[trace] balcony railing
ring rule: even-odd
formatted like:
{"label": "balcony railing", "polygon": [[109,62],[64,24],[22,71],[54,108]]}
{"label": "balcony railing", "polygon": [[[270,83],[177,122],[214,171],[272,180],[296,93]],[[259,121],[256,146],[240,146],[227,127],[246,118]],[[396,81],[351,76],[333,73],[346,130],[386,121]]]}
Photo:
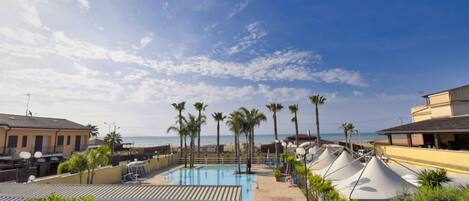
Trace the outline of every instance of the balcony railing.
{"label": "balcony railing", "polygon": [[19,153],[24,152],[29,152],[33,154],[36,152],[40,152],[44,155],[53,154],[63,153],[63,146],[54,146],[56,147],[50,146],[43,146],[41,147],[14,147],[16,148],[8,147],[0,147],[0,156],[9,156],[18,157]]}

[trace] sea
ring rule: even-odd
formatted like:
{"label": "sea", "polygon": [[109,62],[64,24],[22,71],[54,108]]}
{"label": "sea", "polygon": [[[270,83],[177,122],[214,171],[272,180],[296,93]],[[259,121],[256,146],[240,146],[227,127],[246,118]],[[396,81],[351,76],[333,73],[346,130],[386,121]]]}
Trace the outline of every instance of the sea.
{"label": "sea", "polygon": [[[146,147],[162,145],[166,145],[170,144],[174,146],[179,146],[179,138],[176,134],[171,136],[149,136],[127,137],[122,137],[124,143],[132,143],[133,146]],[[353,135],[352,140],[353,142],[358,143],[366,142],[385,138],[385,136],[379,135],[376,133],[361,133]],[[259,134],[255,136],[255,144],[266,144],[274,142],[274,134]],[[324,133],[326,134],[321,134],[321,138],[325,140],[334,141],[344,141],[344,134],[338,133]],[[212,135],[201,135],[201,144],[203,145],[216,144],[216,136]],[[234,135],[220,135],[220,144],[234,144]],[[279,139],[284,139],[291,134],[279,134]],[[244,136],[245,135],[241,135],[240,139],[242,143],[245,141]]]}

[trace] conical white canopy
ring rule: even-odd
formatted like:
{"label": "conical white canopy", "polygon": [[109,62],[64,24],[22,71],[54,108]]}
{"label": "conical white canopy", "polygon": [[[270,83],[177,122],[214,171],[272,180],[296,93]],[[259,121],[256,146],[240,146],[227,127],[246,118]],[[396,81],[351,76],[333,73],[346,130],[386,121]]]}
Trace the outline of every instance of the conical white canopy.
{"label": "conical white canopy", "polygon": [[[330,148],[326,147],[326,148],[318,158],[314,161],[312,163],[310,167],[310,169],[315,170],[319,170],[328,166],[332,164],[337,157],[338,156],[335,156],[333,151]],[[312,172],[314,173],[316,172]]]}
{"label": "conical white canopy", "polygon": [[325,167],[325,168],[318,170],[317,173],[321,175],[323,177],[328,180],[336,181],[337,180],[342,180],[347,178],[353,175],[359,171],[364,167],[360,162],[359,160],[355,160],[351,154],[346,151],[343,151],[339,157],[330,165]]}
{"label": "conical white canopy", "polygon": [[395,197],[400,192],[406,189],[410,192],[414,192],[415,187],[411,184],[402,179],[402,178],[386,166],[382,161],[375,157],[373,157],[364,168],[348,178],[340,181],[333,182],[335,189],[339,191],[344,196],[348,198],[360,200],[389,200]]}

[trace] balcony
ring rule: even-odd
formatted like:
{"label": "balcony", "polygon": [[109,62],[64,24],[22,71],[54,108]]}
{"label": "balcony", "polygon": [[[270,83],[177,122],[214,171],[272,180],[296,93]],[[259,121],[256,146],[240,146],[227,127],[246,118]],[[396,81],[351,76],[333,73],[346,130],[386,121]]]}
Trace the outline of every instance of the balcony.
{"label": "balcony", "polygon": [[0,156],[11,156],[14,158],[18,157],[19,153],[24,152],[29,152],[33,154],[38,151],[45,155],[55,154],[59,154],[63,153],[64,147],[62,146],[54,146],[56,147],[50,146],[43,146],[41,147],[17,147],[13,148],[9,147],[0,147]]}

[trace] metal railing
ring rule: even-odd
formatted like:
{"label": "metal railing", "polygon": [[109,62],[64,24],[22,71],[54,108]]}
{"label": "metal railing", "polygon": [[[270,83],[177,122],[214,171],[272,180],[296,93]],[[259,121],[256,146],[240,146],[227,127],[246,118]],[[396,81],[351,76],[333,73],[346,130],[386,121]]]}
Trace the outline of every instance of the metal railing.
{"label": "metal railing", "polygon": [[[194,163],[197,164],[236,164],[238,163],[238,159],[236,158],[231,157],[229,158],[220,158],[206,157],[208,158],[203,157],[201,158],[194,158]],[[255,157],[252,159],[252,163],[255,164],[264,164],[268,158],[264,157]],[[184,158],[177,158],[176,161],[179,164],[183,164],[185,160]],[[239,160],[241,164],[242,163],[246,163],[246,158],[240,158]],[[189,156],[187,159],[188,163],[190,161]]]}
{"label": "metal railing", "polygon": [[63,153],[64,147],[62,146],[42,146],[40,147],[0,147],[0,156],[11,156],[16,157],[22,152],[28,152],[33,154],[36,152],[40,152],[44,155],[51,154]]}

